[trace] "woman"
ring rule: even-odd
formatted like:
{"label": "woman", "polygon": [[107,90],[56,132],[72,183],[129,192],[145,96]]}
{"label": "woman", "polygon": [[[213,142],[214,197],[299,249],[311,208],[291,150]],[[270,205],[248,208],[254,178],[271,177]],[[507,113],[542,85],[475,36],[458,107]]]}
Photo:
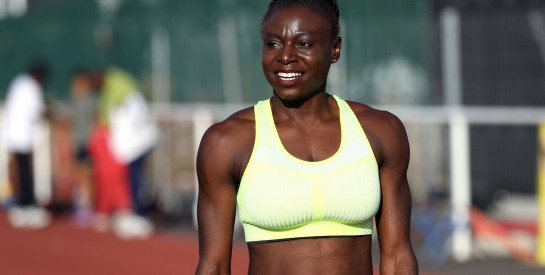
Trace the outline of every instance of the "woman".
{"label": "woman", "polygon": [[213,125],[203,137],[197,159],[197,169],[199,181],[198,216],[199,226],[200,258],[196,274],[230,274],[230,265],[233,225],[237,203],[244,228],[250,256],[249,274],[373,274],[371,254],[373,216],[378,230],[381,274],[417,274],[417,263],[410,241],[409,232],[411,201],[406,175],[409,158],[409,147],[404,127],[394,115],[359,103],[345,101],[325,92],[329,67],[339,59],[341,51],[341,39],[339,35],[338,8],[335,0],[272,0],[263,20],[261,33],[263,42],[262,65],[265,76],[273,89],[272,97],[250,108],[237,112],[223,122]]}

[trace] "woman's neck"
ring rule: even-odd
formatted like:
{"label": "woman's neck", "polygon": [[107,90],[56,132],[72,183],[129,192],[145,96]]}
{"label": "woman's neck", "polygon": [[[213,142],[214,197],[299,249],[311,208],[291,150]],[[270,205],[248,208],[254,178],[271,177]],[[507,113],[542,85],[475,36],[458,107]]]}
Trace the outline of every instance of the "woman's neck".
{"label": "woman's neck", "polygon": [[321,92],[303,100],[294,101],[290,101],[282,99],[275,94],[271,97],[271,107],[274,119],[276,120],[284,120],[288,119],[294,122],[299,122],[303,125],[312,121],[327,119],[334,117],[338,117],[338,108],[335,101],[329,93]]}

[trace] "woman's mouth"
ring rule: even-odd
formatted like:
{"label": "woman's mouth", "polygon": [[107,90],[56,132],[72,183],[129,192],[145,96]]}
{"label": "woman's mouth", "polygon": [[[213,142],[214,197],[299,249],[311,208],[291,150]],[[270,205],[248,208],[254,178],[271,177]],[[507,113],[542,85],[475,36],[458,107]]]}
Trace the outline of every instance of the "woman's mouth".
{"label": "woman's mouth", "polygon": [[283,81],[292,81],[298,78],[302,75],[302,73],[288,72],[290,73],[282,72],[277,72],[276,75]]}

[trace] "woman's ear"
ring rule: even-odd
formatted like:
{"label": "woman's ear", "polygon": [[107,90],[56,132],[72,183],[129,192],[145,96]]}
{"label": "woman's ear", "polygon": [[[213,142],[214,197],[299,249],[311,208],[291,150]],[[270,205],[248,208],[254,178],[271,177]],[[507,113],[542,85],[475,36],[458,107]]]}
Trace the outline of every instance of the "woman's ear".
{"label": "woman's ear", "polygon": [[339,36],[335,38],[334,42],[333,40],[332,51],[332,57],[331,61],[332,63],[336,63],[339,59],[341,54],[342,42],[342,38]]}

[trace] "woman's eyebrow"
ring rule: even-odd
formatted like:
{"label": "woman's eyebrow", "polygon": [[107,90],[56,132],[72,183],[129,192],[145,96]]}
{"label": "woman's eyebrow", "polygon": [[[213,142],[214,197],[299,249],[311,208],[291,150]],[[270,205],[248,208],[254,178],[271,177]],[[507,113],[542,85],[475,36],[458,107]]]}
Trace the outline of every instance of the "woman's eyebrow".
{"label": "woman's eyebrow", "polygon": [[[318,36],[322,34],[320,32],[308,31],[309,32],[304,32],[296,33],[295,35],[296,37],[307,36]],[[267,32],[262,34],[263,37],[267,37],[282,38],[282,36],[276,33]]]}
{"label": "woman's eyebrow", "polygon": [[264,34],[263,32],[262,37],[268,37],[281,38],[281,35],[275,33],[267,32],[265,33]]}

